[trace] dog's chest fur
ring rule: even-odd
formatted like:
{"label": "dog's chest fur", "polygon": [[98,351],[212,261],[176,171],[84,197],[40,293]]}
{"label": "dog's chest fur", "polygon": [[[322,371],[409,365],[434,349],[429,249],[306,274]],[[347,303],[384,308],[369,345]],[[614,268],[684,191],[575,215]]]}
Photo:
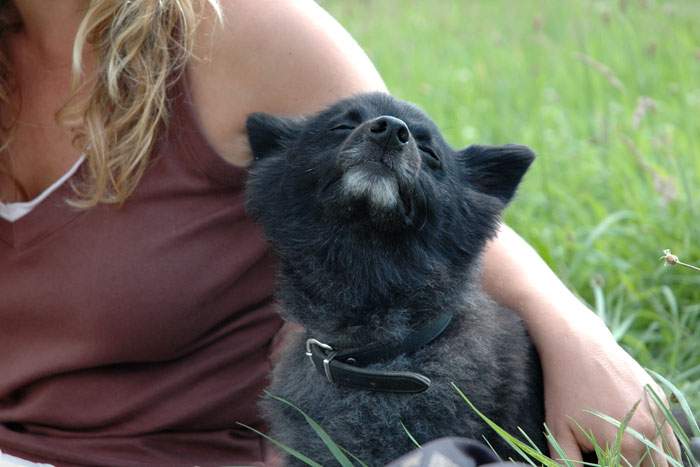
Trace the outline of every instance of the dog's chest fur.
{"label": "dog's chest fur", "polygon": [[[500,307],[482,294],[471,293],[466,305],[457,314],[447,331],[432,343],[410,355],[405,355],[390,362],[375,364],[368,368],[392,371],[417,371],[429,377],[433,383],[427,391],[417,394],[391,394],[339,387],[326,381],[305,355],[304,341],[311,336],[305,333],[295,336],[274,371],[270,392],[295,403],[329,432],[333,439],[369,465],[382,465],[415,448],[401,426],[401,422],[420,444],[441,436],[463,436],[480,440],[487,439],[502,457],[517,456],[465,403],[450,384],[454,382],[480,410],[510,433],[518,433],[518,427],[524,429],[543,450],[547,447],[542,433],[543,399],[539,363],[521,321],[509,310]],[[333,465],[335,461],[320,439],[297,412],[274,400],[266,399],[261,403],[268,420],[272,421],[272,436],[306,454],[323,465]],[[288,459],[290,465],[296,465],[296,460]]]}

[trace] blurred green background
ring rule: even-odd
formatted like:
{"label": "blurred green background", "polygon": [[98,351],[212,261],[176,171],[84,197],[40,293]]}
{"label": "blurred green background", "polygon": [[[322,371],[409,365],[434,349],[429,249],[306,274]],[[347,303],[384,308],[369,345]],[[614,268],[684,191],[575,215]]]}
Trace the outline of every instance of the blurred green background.
{"label": "blurred green background", "polygon": [[666,375],[688,395],[697,412],[700,407],[700,273],[678,267],[665,267],[659,259],[666,247],[688,263],[700,264],[700,16],[700,1],[484,0],[458,1],[326,0],[319,2],[344,25],[368,53],[394,94],[423,107],[437,122],[453,146],[515,142],[529,145],[539,154],[505,220],[526,238],[572,289],[605,319],[621,343],[645,366]]}

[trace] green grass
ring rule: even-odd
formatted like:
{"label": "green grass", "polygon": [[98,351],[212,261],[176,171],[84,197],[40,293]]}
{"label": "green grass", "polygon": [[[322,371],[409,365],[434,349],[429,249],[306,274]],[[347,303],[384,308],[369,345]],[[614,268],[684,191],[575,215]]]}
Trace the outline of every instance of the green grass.
{"label": "green grass", "polygon": [[[700,80],[700,1],[486,0],[455,1],[327,0],[321,2],[365,48],[394,94],[417,103],[435,119],[455,148],[470,144],[515,142],[530,145],[539,155],[506,219],[508,223],[531,243],[564,281],[584,300],[605,317],[623,344],[644,366],[660,372],[686,393],[697,413],[700,406],[700,273],[679,267],[665,268],[659,258],[666,247],[690,264],[700,264]],[[644,97],[653,98],[653,109],[642,115],[638,108]]]}
{"label": "green grass", "polygon": [[[599,442],[592,434],[579,427],[593,446],[597,459],[596,463],[582,463],[568,459],[565,452],[547,426],[543,427],[545,435],[552,448],[552,453],[542,452],[526,433],[522,430],[518,433],[508,433],[479,410],[461,390],[458,386],[452,383],[453,388],[465,403],[465,411],[470,410],[479,416],[497,435],[505,440],[519,456],[515,461],[526,462],[533,466],[557,467],[561,465],[568,467],[587,465],[594,467],[619,467],[624,465],[634,467],[655,453],[664,458],[671,467],[681,467],[698,463],[689,447],[689,436],[681,427],[675,417],[652,388],[646,387],[647,393],[663,415],[658,419],[656,436],[663,440],[663,447],[658,446],[648,438],[628,426],[640,402],[638,402],[623,419],[619,421],[600,413],[590,412],[617,428],[614,440],[610,443]],[[301,409],[285,399],[266,393],[266,396],[292,408],[304,417],[306,422],[323,442],[334,458],[343,467],[367,467],[366,461],[371,462],[371,459],[362,460],[334,442],[329,434],[314,420]],[[664,386],[664,390],[675,395],[678,399],[678,403],[690,423],[692,434],[696,436],[700,435],[700,430],[686,399],[677,387],[661,376],[652,372],[655,378]],[[253,428],[243,424],[238,424],[269,440],[284,453],[312,467],[321,467],[319,463],[306,455]],[[639,463],[633,464],[626,459],[622,452],[622,438],[627,434],[635,438],[644,446],[644,452]],[[683,459],[678,459],[663,450],[667,447],[661,427],[662,423],[669,423],[685,454]],[[409,437],[417,448],[421,447],[401,421],[399,421],[404,435]],[[387,436],[401,436],[387,427]]]}

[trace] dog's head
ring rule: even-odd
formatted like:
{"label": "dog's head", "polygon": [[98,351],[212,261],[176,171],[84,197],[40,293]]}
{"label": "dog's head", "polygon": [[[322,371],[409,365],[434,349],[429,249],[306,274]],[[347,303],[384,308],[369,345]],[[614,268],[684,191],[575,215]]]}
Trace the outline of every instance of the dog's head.
{"label": "dog's head", "polygon": [[337,281],[332,293],[341,294],[340,285],[354,290],[353,301],[371,300],[378,303],[399,292],[402,285],[412,291],[442,279],[448,286],[454,282],[446,277],[460,277],[496,230],[500,213],[513,196],[520,181],[535,155],[525,146],[471,146],[463,150],[454,150],[445,142],[435,124],[417,107],[382,93],[371,93],[345,99],[314,115],[293,119],[257,113],[248,117],[247,128],[254,159],[248,182],[248,212],[262,224],[285,265],[301,275],[321,275],[314,280]]}

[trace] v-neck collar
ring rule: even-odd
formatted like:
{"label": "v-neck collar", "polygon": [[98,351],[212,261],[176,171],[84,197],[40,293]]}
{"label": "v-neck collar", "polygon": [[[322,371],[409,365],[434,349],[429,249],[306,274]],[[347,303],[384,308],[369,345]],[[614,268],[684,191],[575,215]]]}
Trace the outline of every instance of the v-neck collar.
{"label": "v-neck collar", "polygon": [[81,173],[84,165],[82,165],[56,189],[24,216],[13,222],[0,217],[0,240],[6,243],[11,247],[18,250],[22,250],[42,240],[76,218],[79,215],[85,212],[85,210],[76,208],[67,204],[66,199],[76,196],[71,187],[71,181]]}
{"label": "v-neck collar", "polygon": [[35,197],[28,201],[4,203],[0,200],[0,217],[13,222],[26,215],[69,179],[79,168],[86,157],[82,154],[77,161],[59,178]]}

